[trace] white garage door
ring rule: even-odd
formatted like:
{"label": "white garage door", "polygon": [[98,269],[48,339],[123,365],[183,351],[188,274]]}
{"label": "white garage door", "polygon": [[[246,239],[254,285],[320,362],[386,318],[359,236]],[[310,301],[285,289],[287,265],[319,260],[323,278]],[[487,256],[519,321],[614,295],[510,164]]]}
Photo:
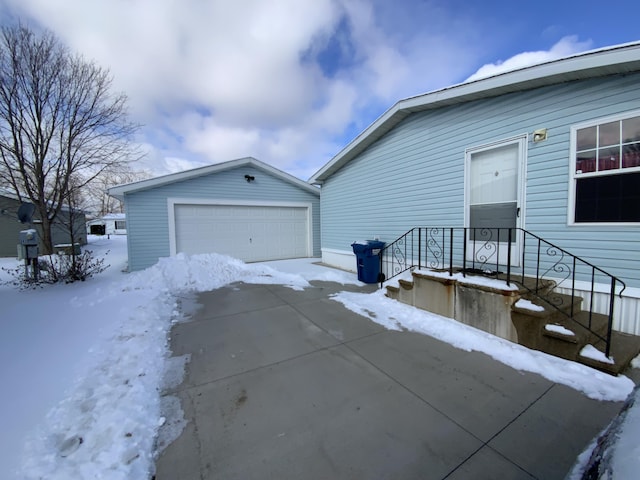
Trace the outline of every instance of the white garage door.
{"label": "white garage door", "polygon": [[175,204],[175,212],[176,251],[189,254],[210,253],[214,252],[229,255],[244,261],[258,261],[304,257],[309,256],[309,240],[308,209],[303,207],[236,206],[232,205],[191,205]]}

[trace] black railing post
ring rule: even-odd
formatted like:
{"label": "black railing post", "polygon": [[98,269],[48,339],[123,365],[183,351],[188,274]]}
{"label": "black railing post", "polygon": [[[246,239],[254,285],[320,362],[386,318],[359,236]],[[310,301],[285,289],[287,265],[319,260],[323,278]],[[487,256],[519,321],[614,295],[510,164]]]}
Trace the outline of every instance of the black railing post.
{"label": "black railing post", "polygon": [[453,272],[453,228],[450,228],[450,240],[449,261],[449,275],[452,276]]}
{"label": "black railing post", "polygon": [[594,297],[595,277],[595,269],[596,268],[592,267],[591,286],[590,298],[589,317],[589,328],[591,328],[592,324],[592,320],[594,305],[593,306],[594,301]]}
{"label": "black railing post", "polygon": [[414,251],[415,243],[415,229],[414,227],[411,231],[411,248],[410,246],[411,254],[411,262],[410,262],[412,267],[415,266],[415,249]]}
{"label": "black railing post", "polygon": [[476,247],[476,236],[477,232],[475,227],[471,228],[473,234],[472,251],[472,270],[475,270]]}
{"label": "black railing post", "polygon": [[537,257],[536,274],[535,291],[536,295],[538,293],[539,285],[539,281],[540,261],[540,253],[541,241],[542,240],[538,239],[537,252]]}
{"label": "black railing post", "polygon": [[[499,271],[500,253],[500,238],[501,228],[496,228],[497,232],[496,251],[496,266],[495,270],[496,274],[495,273],[497,279]],[[488,230],[491,231],[491,229]]]}
{"label": "black railing post", "polygon": [[522,232],[522,261],[521,270],[522,274],[521,275],[521,282],[524,286],[525,270],[526,247],[526,233],[523,229]]}
{"label": "black railing post", "polygon": [[422,254],[421,256],[422,250],[422,227],[419,227],[418,230],[418,268],[420,269],[422,268],[422,264],[421,259],[422,261]]}
{"label": "black railing post", "polygon": [[447,249],[445,247],[446,243],[446,237],[445,230],[447,229],[443,227],[441,230],[442,230],[442,243],[439,245],[442,245],[442,252],[440,252],[442,255],[442,267],[443,271],[445,269],[446,261],[447,261],[446,252]]}
{"label": "black railing post", "polygon": [[615,291],[615,285],[616,281],[615,277],[612,277],[611,282],[610,301],[609,310],[609,314],[607,330],[606,345],[605,356],[608,357],[610,356],[610,351],[612,331],[613,315],[614,311]]}
{"label": "black railing post", "polygon": [[468,240],[467,237],[467,227],[464,227],[463,230],[463,277],[466,276],[466,267],[467,247]]}
{"label": "black railing post", "polygon": [[[404,259],[405,263],[404,267],[406,268],[407,267],[407,263],[411,263],[409,262],[407,262],[408,255],[407,254],[407,242],[409,239],[410,238],[408,234],[405,239],[404,246]],[[413,234],[413,230],[409,233]]]}
{"label": "black railing post", "polygon": [[573,257],[573,268],[572,277],[571,298],[571,318],[575,317],[574,316],[574,310],[575,288],[575,281],[576,261],[576,257]]}
{"label": "black railing post", "polygon": [[429,260],[428,261],[429,255],[429,227],[425,227],[424,232],[425,237],[424,241],[425,255],[425,267],[428,268]]}
{"label": "black railing post", "polygon": [[510,284],[511,272],[511,250],[512,234],[512,230],[510,227],[508,230],[507,261],[507,286],[511,285]]}

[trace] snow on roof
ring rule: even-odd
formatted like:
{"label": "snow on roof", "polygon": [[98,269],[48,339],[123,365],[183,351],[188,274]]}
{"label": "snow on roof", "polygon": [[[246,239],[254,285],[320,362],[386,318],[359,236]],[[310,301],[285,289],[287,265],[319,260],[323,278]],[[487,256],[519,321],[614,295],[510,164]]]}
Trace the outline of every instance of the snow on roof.
{"label": "snow on roof", "polygon": [[627,73],[640,71],[640,41],[593,50],[546,62],[513,70],[447,87],[427,93],[400,100],[378,118],[309,179],[310,184],[320,184],[393,128],[406,117],[413,113],[500,95],[566,82],[586,79],[601,76]]}

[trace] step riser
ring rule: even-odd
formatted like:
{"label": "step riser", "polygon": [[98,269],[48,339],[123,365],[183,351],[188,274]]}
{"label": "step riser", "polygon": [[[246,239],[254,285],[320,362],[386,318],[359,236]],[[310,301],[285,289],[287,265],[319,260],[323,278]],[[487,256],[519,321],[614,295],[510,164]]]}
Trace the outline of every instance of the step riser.
{"label": "step riser", "polygon": [[[399,287],[387,287],[387,296],[409,305],[457,320],[527,347],[538,350],[569,360],[576,361],[612,374],[616,374],[626,367],[631,358],[622,360],[622,364],[610,365],[583,358],[579,354],[585,345],[593,345],[604,349],[602,340],[592,333],[578,325],[565,314],[548,305],[543,299],[537,298],[527,291],[496,293],[495,289],[460,284],[454,281],[413,272],[413,281],[401,280]],[[540,313],[527,311],[512,307],[520,297],[526,298],[538,305],[545,306],[545,312]],[[604,315],[592,314],[592,330],[605,339],[607,331],[607,319]],[[576,336],[572,339],[550,334],[544,330],[546,324],[557,324],[571,330]],[[588,314],[581,312],[582,298],[576,296],[573,302],[573,309],[581,324],[588,325]],[[571,300],[569,296],[554,293],[550,293],[556,303],[567,302],[560,308],[566,312],[571,312]],[[507,312],[504,316],[502,310]]]}

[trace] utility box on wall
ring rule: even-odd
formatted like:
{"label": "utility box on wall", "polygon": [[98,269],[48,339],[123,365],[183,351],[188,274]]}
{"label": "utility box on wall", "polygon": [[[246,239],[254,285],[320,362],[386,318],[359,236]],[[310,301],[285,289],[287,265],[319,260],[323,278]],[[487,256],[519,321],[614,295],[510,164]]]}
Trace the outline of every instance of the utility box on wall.
{"label": "utility box on wall", "polygon": [[19,232],[18,257],[20,260],[25,259],[33,259],[38,258],[38,237],[36,229],[27,229]]}

